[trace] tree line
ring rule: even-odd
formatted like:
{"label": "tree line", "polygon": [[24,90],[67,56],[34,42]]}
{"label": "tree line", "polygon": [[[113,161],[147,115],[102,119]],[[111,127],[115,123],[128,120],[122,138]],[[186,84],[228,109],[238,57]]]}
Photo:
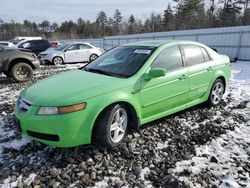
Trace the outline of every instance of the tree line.
{"label": "tree line", "polygon": [[128,19],[124,19],[121,12],[117,9],[112,16],[108,16],[106,12],[102,11],[98,13],[95,21],[83,20],[81,17],[75,22],[71,20],[65,21],[59,25],[55,22],[51,24],[47,19],[40,23],[33,22],[28,20],[24,20],[23,23],[19,23],[12,20],[11,22],[5,22],[0,19],[0,40],[8,40],[17,36],[43,36],[43,37],[51,40],[64,39],[72,39],[97,38],[106,36],[143,33],[192,29],[220,27],[233,26],[250,25],[250,0],[210,0],[209,4],[205,4],[203,0],[173,0],[173,3],[167,5],[166,8],[162,14],[151,13],[147,18],[143,19],[136,18],[132,13]]}

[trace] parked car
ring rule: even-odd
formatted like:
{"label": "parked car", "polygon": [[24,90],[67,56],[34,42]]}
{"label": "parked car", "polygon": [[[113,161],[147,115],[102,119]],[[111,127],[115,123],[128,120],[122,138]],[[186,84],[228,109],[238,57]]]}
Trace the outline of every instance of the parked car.
{"label": "parked car", "polygon": [[15,45],[14,44],[14,48],[22,48],[31,50],[31,51],[37,55],[41,52],[46,50],[52,45],[46,40],[25,40],[20,42]]}
{"label": "parked car", "polygon": [[38,60],[36,55],[28,50],[22,49],[18,49],[6,48],[0,45],[0,72],[4,73],[7,77],[13,78],[15,81],[20,82],[27,81],[31,79],[33,75],[33,69],[35,69],[39,68],[40,64],[39,60]]}
{"label": "parked car", "polygon": [[227,84],[230,76],[230,62],[228,56],[220,55],[210,48],[202,44],[196,42],[182,41],[155,41],[151,42],[139,42],[127,44],[117,47],[107,52],[89,64],[80,69],[70,71],[48,78],[37,83],[22,92],[16,104],[15,110],[16,122],[20,125],[21,131],[34,139],[46,144],[58,147],[71,147],[96,142],[111,147],[118,146],[123,140],[128,129],[137,128],[142,125],[149,122],[185,109],[203,102],[207,101],[210,106],[218,105],[222,99]]}
{"label": "parked car", "polygon": [[12,47],[18,43],[22,41],[29,40],[42,40],[42,37],[28,37],[24,36],[26,37],[22,36],[16,36],[18,37],[13,38],[15,39],[9,40],[9,47]]}
{"label": "parked car", "polygon": [[40,53],[38,56],[42,64],[47,63],[47,62],[55,65],[59,65],[65,63],[69,63],[93,61],[95,59],[103,53],[103,50],[92,45],[88,43],[82,43],[76,42],[74,43],[67,43],[63,44],[54,50],[51,50]]}

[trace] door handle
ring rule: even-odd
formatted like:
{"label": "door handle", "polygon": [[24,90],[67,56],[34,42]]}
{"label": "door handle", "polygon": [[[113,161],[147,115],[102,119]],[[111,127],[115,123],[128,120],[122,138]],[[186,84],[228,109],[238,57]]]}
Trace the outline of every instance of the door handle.
{"label": "door handle", "polygon": [[187,76],[185,75],[181,75],[179,78],[179,80],[183,80],[186,79]]}
{"label": "door handle", "polygon": [[213,69],[213,67],[211,66],[206,70],[208,71],[212,71]]}

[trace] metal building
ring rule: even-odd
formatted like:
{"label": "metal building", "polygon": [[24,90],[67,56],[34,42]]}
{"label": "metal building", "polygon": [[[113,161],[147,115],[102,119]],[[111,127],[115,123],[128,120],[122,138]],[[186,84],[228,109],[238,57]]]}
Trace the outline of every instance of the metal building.
{"label": "metal building", "polygon": [[240,26],[238,27],[231,27],[217,28],[201,29],[187,30],[164,32],[148,33],[140,34],[128,35],[105,37],[102,39],[92,39],[84,40],[91,43],[96,46],[103,47],[106,51],[118,45],[130,42],[152,40],[170,40],[174,39],[187,40],[198,41],[218,50],[219,53],[228,55],[232,61],[236,58],[243,60],[250,60],[250,26]]}

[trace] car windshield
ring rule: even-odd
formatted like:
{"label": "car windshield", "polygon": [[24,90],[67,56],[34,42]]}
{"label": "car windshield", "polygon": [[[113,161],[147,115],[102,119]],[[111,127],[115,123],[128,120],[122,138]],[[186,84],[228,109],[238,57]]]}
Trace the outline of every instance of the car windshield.
{"label": "car windshield", "polygon": [[68,45],[69,47],[69,44],[62,44],[57,48],[54,50],[60,51],[64,50]]}
{"label": "car windshield", "polygon": [[121,46],[113,49],[104,54],[86,66],[84,68],[85,71],[94,72],[101,74],[109,75],[111,76],[127,78],[135,74],[144,64],[148,59],[153,52],[155,51],[156,47],[134,46]]}

